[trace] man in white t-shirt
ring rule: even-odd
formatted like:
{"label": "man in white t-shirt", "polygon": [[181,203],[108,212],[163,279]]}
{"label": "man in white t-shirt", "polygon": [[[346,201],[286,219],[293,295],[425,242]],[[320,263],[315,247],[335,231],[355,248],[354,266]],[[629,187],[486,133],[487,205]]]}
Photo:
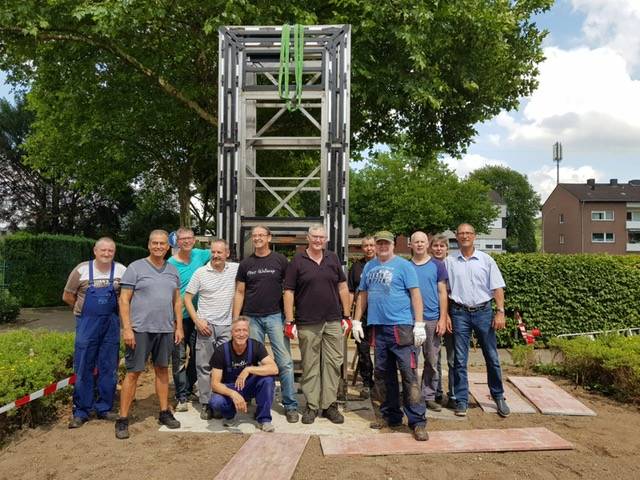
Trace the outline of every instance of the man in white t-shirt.
{"label": "man in white t-shirt", "polygon": [[[214,416],[209,404],[211,396],[211,369],[210,362],[216,348],[230,340],[231,336],[232,307],[235,289],[235,281],[238,269],[238,263],[228,262],[230,253],[228,243],[224,240],[215,240],[211,245],[211,261],[194,273],[186,289],[184,297],[184,304],[197,329],[196,350],[196,367],[199,396],[201,407],[201,419],[208,420]],[[198,310],[195,309],[193,299],[198,294]]]}
{"label": "man in white t-shirt", "polygon": [[[74,371],[76,375],[73,397],[73,415],[68,428],[80,428],[89,418],[92,411],[101,419],[115,420],[118,416],[111,411],[117,383],[117,372],[120,335],[120,325],[117,296],[120,289],[120,281],[125,271],[125,266],[114,261],[116,246],[112,238],[102,237],[96,243],[93,249],[94,260],[83,262],[76,266],[69,275],[62,297],[63,301],[72,307],[76,320],[76,328],[74,358]],[[93,372],[97,367],[97,377]]]}

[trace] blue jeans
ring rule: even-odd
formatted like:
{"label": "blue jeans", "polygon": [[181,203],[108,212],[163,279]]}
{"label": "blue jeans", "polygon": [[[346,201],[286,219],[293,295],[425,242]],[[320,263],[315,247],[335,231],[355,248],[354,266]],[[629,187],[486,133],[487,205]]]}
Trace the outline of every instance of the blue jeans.
{"label": "blue jeans", "polygon": [[492,326],[493,313],[490,302],[483,308],[474,312],[469,312],[456,305],[450,305],[450,315],[453,326],[455,346],[455,364],[454,375],[455,379],[454,388],[457,404],[467,407],[468,403],[468,383],[467,368],[469,345],[472,331],[475,333],[482,350],[486,365],[488,381],[488,386],[493,400],[503,399],[504,395],[500,362],[497,349],[497,343],[495,331]]}
{"label": "blue jeans", "polygon": [[293,361],[291,356],[289,339],[283,335],[284,323],[282,314],[278,313],[264,316],[249,316],[250,320],[250,337],[264,344],[266,334],[268,336],[279,372],[279,377],[281,386],[282,402],[285,410],[298,410],[298,405],[294,381]]}
{"label": "blue jeans", "polygon": [[[190,317],[184,317],[183,324],[184,340],[177,345],[174,345],[174,349],[172,353],[172,370],[176,399],[180,402],[186,402],[193,389],[197,379],[195,360],[195,348],[197,333],[195,326]],[[187,365],[185,368],[186,354],[186,345],[188,345],[190,350],[190,357]]]}

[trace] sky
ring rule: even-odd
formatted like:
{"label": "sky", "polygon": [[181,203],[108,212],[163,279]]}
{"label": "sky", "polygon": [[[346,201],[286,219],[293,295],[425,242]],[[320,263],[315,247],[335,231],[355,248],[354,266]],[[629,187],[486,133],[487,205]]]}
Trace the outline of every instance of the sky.
{"label": "sky", "polygon": [[[507,166],[525,175],[544,201],[556,185],[556,165],[553,161],[552,147],[555,142],[561,142],[564,156],[560,164],[560,181],[566,183],[580,183],[591,177],[602,183],[616,177],[621,183],[640,178],[640,0],[557,0],[552,8],[534,19],[537,25],[549,32],[543,44],[546,60],[540,63],[539,88],[529,97],[523,98],[517,111],[504,111],[491,120],[476,126],[478,133],[463,159],[444,158],[445,162],[461,177],[484,165],[500,165]],[[0,96],[11,97],[10,88],[4,84],[5,74],[0,71]]]}

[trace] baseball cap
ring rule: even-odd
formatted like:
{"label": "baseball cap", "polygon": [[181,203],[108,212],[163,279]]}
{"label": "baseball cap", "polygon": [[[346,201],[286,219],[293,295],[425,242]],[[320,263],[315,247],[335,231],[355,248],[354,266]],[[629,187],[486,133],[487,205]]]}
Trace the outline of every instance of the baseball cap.
{"label": "baseball cap", "polygon": [[374,239],[376,242],[379,241],[387,241],[393,243],[395,239],[394,235],[389,231],[383,230],[384,231],[379,231],[374,235]]}

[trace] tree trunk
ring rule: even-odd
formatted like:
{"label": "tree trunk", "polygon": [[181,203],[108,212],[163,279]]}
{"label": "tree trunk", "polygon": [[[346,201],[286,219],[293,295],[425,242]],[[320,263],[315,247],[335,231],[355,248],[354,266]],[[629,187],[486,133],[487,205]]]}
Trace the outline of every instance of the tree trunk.
{"label": "tree trunk", "polygon": [[190,185],[192,176],[192,169],[189,165],[179,177],[179,182],[177,186],[178,190],[179,210],[180,227],[192,228],[191,213],[190,209],[191,191]]}

